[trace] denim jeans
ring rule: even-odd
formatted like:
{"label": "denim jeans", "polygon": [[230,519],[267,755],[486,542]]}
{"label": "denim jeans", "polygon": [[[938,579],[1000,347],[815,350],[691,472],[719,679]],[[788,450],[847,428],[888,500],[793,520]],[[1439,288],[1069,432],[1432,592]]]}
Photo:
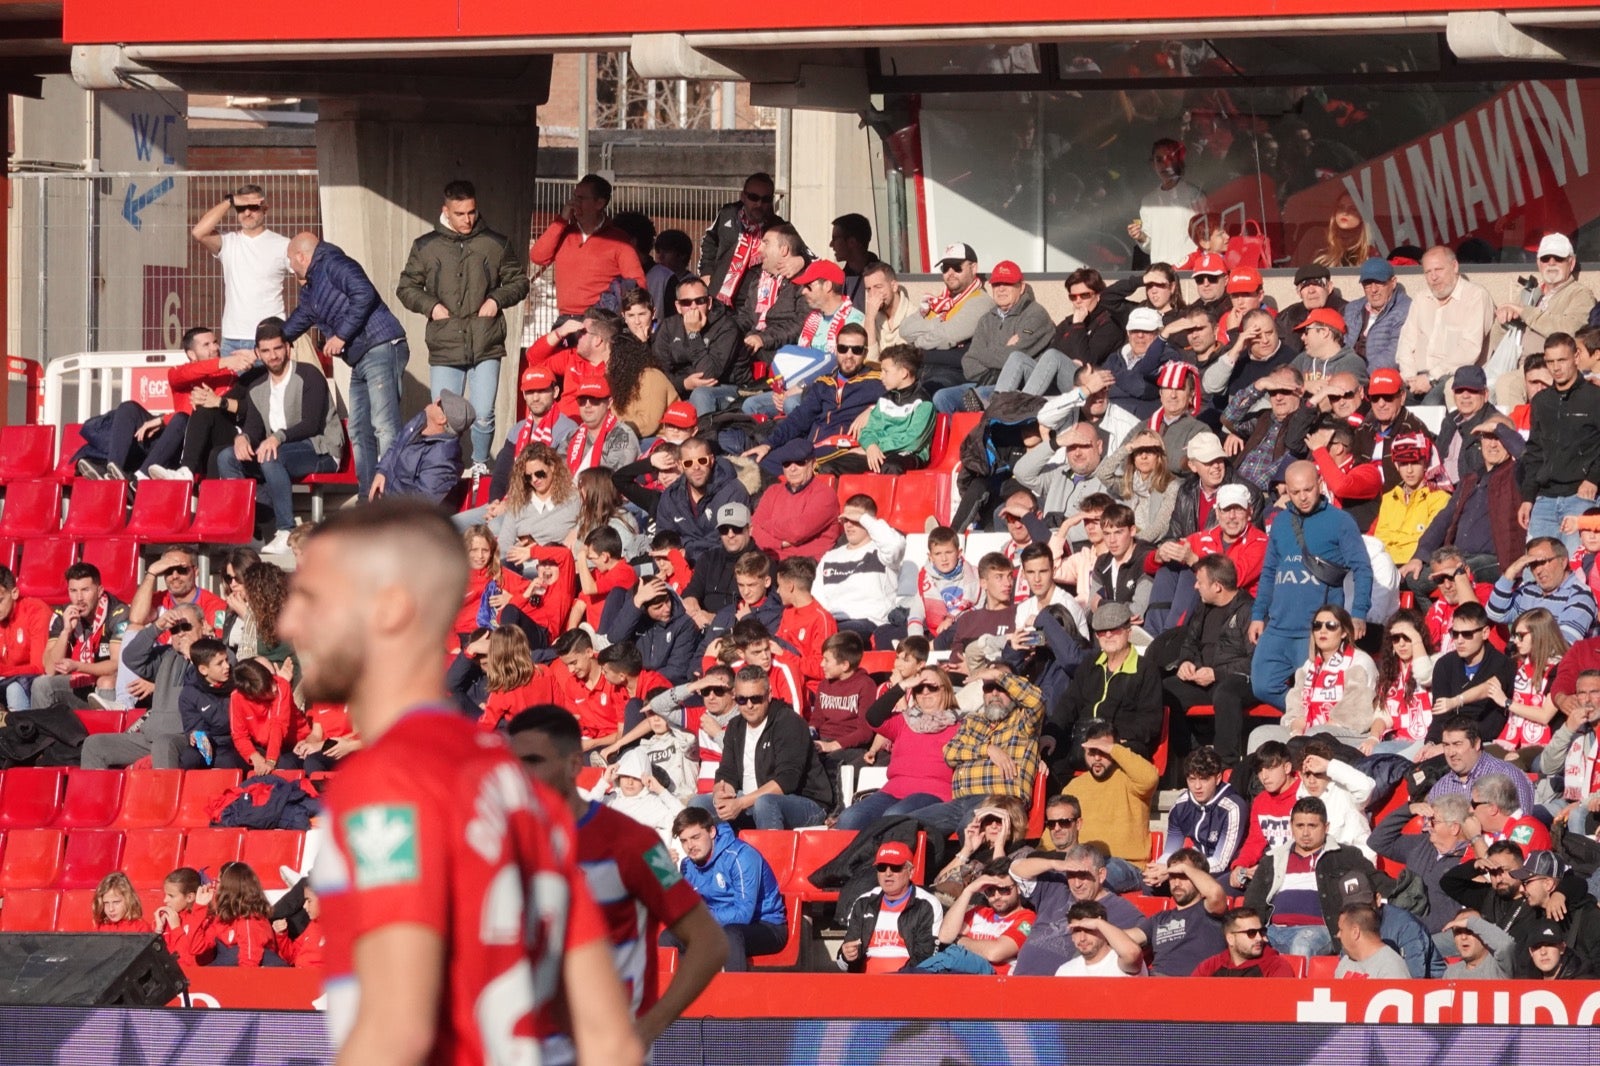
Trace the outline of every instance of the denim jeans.
{"label": "denim jeans", "polygon": [[1304,633],[1286,633],[1269,625],[1263,632],[1251,660],[1251,685],[1257,699],[1282,711],[1285,705],[1285,694],[1292,681],[1295,669],[1307,658],[1308,635]]}
{"label": "denim jeans", "polygon": [[996,385],[997,391],[1021,391],[1036,395],[1064,393],[1074,387],[1075,378],[1079,368],[1077,363],[1052,347],[1032,358],[1022,351],[1014,351],[1008,357]]}
{"label": "denim jeans", "polygon": [[350,432],[360,496],[366,498],[379,459],[398,435],[402,427],[403,380],[409,359],[409,349],[406,339],[400,339],[370,348],[352,367],[348,399]]}
{"label": "denim jeans", "polygon": [[445,366],[431,366],[429,380],[431,398],[436,399],[442,391],[449,390],[465,396],[473,407],[476,417],[471,427],[472,463],[488,463],[495,429],[495,407],[501,364],[500,360],[486,360],[468,368]]}
{"label": "denim jeans", "polygon": [[982,386],[961,385],[940,389],[935,392],[932,397],[936,413],[944,414],[958,413],[964,410],[963,401],[967,393],[975,392],[979,400],[986,404],[989,399],[997,390],[997,386]]}
{"label": "denim jeans", "polygon": [[254,338],[222,338],[220,345],[220,356],[225,357],[238,350],[247,350],[253,353],[255,349],[255,343]]}
{"label": "denim jeans", "polygon": [[[727,924],[722,927],[728,941],[728,956],[723,972],[746,972],[750,969],[749,960],[752,955],[764,956],[778,953],[786,946],[788,939],[788,928],[786,924],[766,923]],[[680,949],[684,947],[683,942],[669,931],[663,931],[658,942],[664,946]]]}
{"label": "denim jeans", "polygon": [[284,532],[293,528],[294,520],[292,485],[294,480],[315,473],[332,473],[339,463],[332,457],[318,454],[309,440],[288,442],[280,446],[275,459],[264,463],[253,461],[241,462],[232,450],[225,450],[218,455],[218,468],[223,478],[251,477],[263,483],[268,502],[273,511],[276,529]]}
{"label": "denim jeans", "polygon": [[1334,954],[1333,941],[1325,925],[1320,922],[1314,925],[1267,925],[1267,940],[1279,953],[1306,956]]}
{"label": "denim jeans", "polygon": [[4,685],[4,693],[5,707],[8,712],[16,712],[25,711],[31,708],[30,692],[32,677],[14,677],[7,680]]}
{"label": "denim jeans", "polygon": [[941,948],[931,956],[908,971],[914,973],[954,973],[993,976],[996,972],[994,966],[981,956],[960,945],[952,944]]}
{"label": "denim jeans", "polygon": [[717,385],[715,386],[704,386],[693,389],[688,396],[688,401],[702,418],[714,413],[732,404],[738,397],[739,387],[731,385]]}
{"label": "denim jeans", "polygon": [[[821,825],[827,813],[822,806],[804,796],[766,794],[757,798],[753,804],[729,823],[737,830],[746,828],[767,829],[793,829]],[[691,800],[690,805],[706,810],[716,816],[714,800],[710,794],[702,794]]]}
{"label": "denim jeans", "polygon": [[772,391],[764,391],[747,398],[740,407],[744,414],[753,416],[760,415],[773,416],[777,415],[777,407]]}
{"label": "denim jeans", "polygon": [[1600,501],[1586,500],[1576,495],[1558,497],[1540,496],[1534,501],[1528,525],[1527,536],[1530,541],[1538,537],[1558,537],[1566,545],[1569,555],[1575,553],[1581,545],[1578,534],[1562,534],[1559,528],[1561,520],[1568,516],[1581,516],[1583,512]]}
{"label": "denim jeans", "polygon": [[862,797],[854,802],[842,812],[836,823],[836,828],[861,831],[880,818],[912,814],[921,809],[935,805],[941,802],[937,797],[926,793],[916,793],[901,799],[892,796],[880,790]]}
{"label": "denim jeans", "polygon": [[917,810],[913,815],[917,821],[929,829],[944,835],[961,833],[974,812],[983,802],[985,795],[976,795],[956,799]]}
{"label": "denim jeans", "polygon": [[489,506],[488,504],[458,513],[451,516],[452,523],[458,531],[464,533],[474,525],[487,523]]}

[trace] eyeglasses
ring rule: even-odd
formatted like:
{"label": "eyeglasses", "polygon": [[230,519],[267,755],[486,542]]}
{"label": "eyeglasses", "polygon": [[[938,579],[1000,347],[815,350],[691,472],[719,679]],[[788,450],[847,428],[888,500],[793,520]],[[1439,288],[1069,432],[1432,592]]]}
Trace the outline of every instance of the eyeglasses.
{"label": "eyeglasses", "polygon": [[1313,630],[1327,631],[1337,631],[1343,628],[1341,623],[1335,619],[1313,620],[1312,627]]}
{"label": "eyeglasses", "polygon": [[707,695],[719,697],[726,696],[730,693],[731,689],[727,686],[707,686],[701,690],[702,695]]}
{"label": "eyeglasses", "polygon": [[1069,299],[1073,302],[1080,302],[1089,300],[1094,298],[1097,294],[1091,291],[1089,292],[1069,292]]}
{"label": "eyeglasses", "polygon": [[527,475],[530,480],[545,480],[551,476],[550,470],[546,469],[535,469],[527,472]]}
{"label": "eyeglasses", "polygon": [[1069,818],[1056,818],[1054,819],[1046,817],[1044,823],[1047,828],[1069,828],[1078,824],[1080,819],[1075,817]]}
{"label": "eyeglasses", "polygon": [[913,686],[909,691],[914,695],[921,695],[941,691],[941,686],[933,683],[923,683]]}
{"label": "eyeglasses", "polygon": [[883,862],[885,863],[877,863],[875,867],[877,872],[881,872],[902,871],[906,868],[906,864],[898,864]]}
{"label": "eyeglasses", "polygon": [[1200,285],[1219,284],[1223,279],[1223,275],[1203,274],[1193,276],[1193,280]]}
{"label": "eyeglasses", "polygon": [[732,701],[739,706],[762,705],[768,702],[769,697],[765,696],[735,696]]}
{"label": "eyeglasses", "polygon": [[710,466],[715,461],[712,456],[707,455],[694,458],[681,458],[680,465],[687,469],[692,469],[700,467]]}
{"label": "eyeglasses", "polygon": [[1243,936],[1253,939],[1259,938],[1265,936],[1264,927],[1237,928],[1231,931],[1233,935]]}
{"label": "eyeglasses", "polygon": [[174,635],[178,635],[193,631],[195,627],[190,621],[179,621],[172,624],[167,631]]}
{"label": "eyeglasses", "polygon": [[166,571],[166,575],[186,576],[193,572],[194,567],[189,565],[180,565],[171,567]]}
{"label": "eyeglasses", "polygon": [[1471,638],[1487,627],[1481,626],[1465,629],[1457,629],[1452,627],[1449,634],[1456,639],[1464,639]]}
{"label": "eyeglasses", "polygon": [[868,351],[867,345],[854,345],[836,344],[836,354],[846,354],[865,355]]}
{"label": "eyeglasses", "polygon": [[1436,585],[1442,586],[1455,580],[1468,572],[1466,566],[1461,566],[1451,571],[1432,575],[1432,579]]}
{"label": "eyeglasses", "polygon": [[1531,634],[1526,631],[1516,631],[1512,634],[1512,638],[1519,641],[1527,639],[1531,639]]}
{"label": "eyeglasses", "polygon": [[676,300],[677,305],[681,307],[688,307],[707,306],[710,302],[709,295]]}
{"label": "eyeglasses", "polygon": [[587,396],[581,396],[576,399],[579,406],[605,405],[608,401],[604,398]]}
{"label": "eyeglasses", "polygon": [[718,533],[723,536],[729,536],[745,533],[745,527],[729,525],[718,526]]}

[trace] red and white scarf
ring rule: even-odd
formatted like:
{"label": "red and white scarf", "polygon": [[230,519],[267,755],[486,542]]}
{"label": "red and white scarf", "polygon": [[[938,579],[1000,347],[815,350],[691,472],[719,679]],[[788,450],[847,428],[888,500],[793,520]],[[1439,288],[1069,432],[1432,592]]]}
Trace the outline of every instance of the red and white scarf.
{"label": "red and white scarf", "polygon": [[548,445],[553,444],[553,428],[560,415],[559,408],[553,405],[537,422],[531,416],[525,420],[518,436],[515,448],[515,454],[519,454],[528,444],[536,442]]}
{"label": "red and white scarf", "polygon": [[849,298],[845,297],[840,306],[828,321],[823,345],[817,345],[813,342],[826,317],[819,309],[811,311],[804,322],[798,341],[799,346],[819,348],[831,354],[835,353],[838,334],[846,323],[853,305]]}
{"label": "red and white scarf", "polygon": [[1431,693],[1421,688],[1408,695],[1406,689],[1412,673],[1411,663],[1401,663],[1399,673],[1395,681],[1384,695],[1385,708],[1389,718],[1389,731],[1395,739],[1418,741],[1425,739],[1433,717]]}
{"label": "red and white scarf", "polygon": [[755,330],[759,331],[765,328],[767,314],[776,302],[778,294],[786,280],[781,276],[763,272],[759,278],[755,308],[756,318]]}
{"label": "red and white scarf", "polygon": [[[1514,713],[1509,713],[1503,731],[1495,741],[1515,750],[1525,746],[1548,744],[1553,731],[1549,724],[1537,722]],[[1532,676],[1531,661],[1525,658],[1519,660],[1515,679],[1512,703],[1521,703],[1531,707],[1541,707],[1546,703],[1549,684],[1553,679],[1555,666],[1561,661],[1558,657],[1547,664],[1546,678],[1536,683]]]}
{"label": "red and white scarf", "polygon": [[87,627],[81,618],[74,628],[71,641],[69,656],[74,662],[93,663],[103,637],[103,631],[109,612],[109,595],[103,592],[96,605],[94,614]]}
{"label": "red and white scarf", "polygon": [[1591,731],[1576,737],[1569,749],[1564,766],[1564,787],[1563,798],[1571,802],[1579,802],[1600,789],[1600,753],[1600,736]]}
{"label": "red and white scarf", "polygon": [[1325,659],[1312,661],[1302,688],[1302,699],[1305,715],[1306,730],[1322,725],[1330,719],[1333,710],[1343,697],[1347,670],[1353,660],[1353,653],[1346,645]]}
{"label": "red and white scarf", "polygon": [[742,230],[726,275],[716,298],[722,304],[731,307],[738,287],[748,269],[760,259],[761,227],[745,222],[742,212],[737,216]]}
{"label": "red and white scarf", "polygon": [[583,454],[585,447],[590,445],[590,430],[580,422],[578,430],[573,434],[568,444],[566,458],[567,464],[574,474],[583,470],[604,465],[602,458],[604,444],[609,434],[619,422],[614,411],[608,409],[604,419],[598,429],[593,431],[591,455],[585,460]]}
{"label": "red and white scarf", "polygon": [[958,305],[981,288],[981,281],[975,278],[973,282],[960,293],[952,294],[947,289],[931,298],[928,307],[927,314],[931,317],[945,318]]}

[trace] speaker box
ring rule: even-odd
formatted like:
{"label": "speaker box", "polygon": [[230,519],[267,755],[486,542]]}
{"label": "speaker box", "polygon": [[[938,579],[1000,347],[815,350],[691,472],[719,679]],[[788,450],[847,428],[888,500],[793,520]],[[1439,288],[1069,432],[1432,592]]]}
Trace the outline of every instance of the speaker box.
{"label": "speaker box", "polygon": [[159,937],[152,934],[97,934],[14,933],[0,935],[0,1005],[123,1006],[165,1006],[188,984],[180,967]]}

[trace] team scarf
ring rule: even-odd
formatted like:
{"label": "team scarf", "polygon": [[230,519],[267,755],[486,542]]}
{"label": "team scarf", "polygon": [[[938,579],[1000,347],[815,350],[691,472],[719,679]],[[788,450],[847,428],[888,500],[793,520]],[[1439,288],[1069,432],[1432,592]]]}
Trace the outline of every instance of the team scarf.
{"label": "team scarf", "polygon": [[906,725],[912,732],[925,735],[938,733],[950,728],[956,724],[956,713],[954,709],[946,708],[931,710],[924,709],[915,704],[911,697],[907,697],[907,705],[902,716]]}
{"label": "team scarf", "polygon": [[1397,739],[1416,741],[1425,739],[1433,717],[1431,694],[1423,688],[1408,694],[1407,689],[1413,668],[1410,663],[1401,663],[1397,678],[1384,695],[1385,707],[1389,717],[1391,734]]}
{"label": "team scarf", "polygon": [[523,449],[531,443],[553,444],[553,428],[561,413],[558,407],[553,404],[549,411],[536,422],[530,417],[525,419],[519,432],[515,448],[515,454],[520,454]]}
{"label": "team scarf", "polygon": [[736,292],[743,277],[760,256],[761,228],[745,221],[742,212],[737,217],[742,230],[726,275],[716,298],[722,304],[731,307]]}
{"label": "team scarf", "polygon": [[1579,802],[1600,789],[1600,752],[1600,736],[1591,730],[1575,738],[1569,749],[1564,766],[1564,788],[1563,797],[1570,802]]}
{"label": "team scarf", "polygon": [[73,661],[89,663],[94,661],[96,652],[103,636],[103,631],[109,612],[109,595],[103,592],[98,601],[90,625],[85,627],[81,619],[75,624],[69,655]]}
{"label": "team scarf", "polygon": [[928,317],[936,317],[944,319],[961,303],[976,292],[981,290],[981,281],[975,277],[973,282],[960,293],[952,294],[947,289],[930,299],[927,312]]}
{"label": "team scarf", "polygon": [[1346,645],[1325,659],[1314,659],[1306,673],[1306,680],[1302,688],[1302,700],[1305,713],[1305,728],[1308,730],[1326,723],[1330,718],[1333,710],[1343,697],[1347,671],[1353,660],[1353,651]]}
{"label": "team scarf", "polygon": [[755,329],[759,331],[765,328],[767,315],[776,302],[778,294],[786,279],[778,275],[763,272],[759,280],[755,307],[756,317]]}
{"label": "team scarf", "polygon": [[603,466],[602,455],[604,444],[609,434],[619,422],[614,411],[608,408],[606,415],[600,426],[594,433],[591,453],[587,462],[584,461],[583,452],[589,439],[590,430],[581,424],[568,443],[566,460],[569,467],[576,475],[580,470]]}
{"label": "team scarf", "polygon": [[[1180,389],[1186,387],[1191,388],[1191,409],[1188,413],[1193,416],[1198,416],[1201,405],[1201,393],[1198,368],[1192,364],[1170,360],[1160,368],[1156,383],[1158,388]],[[1178,420],[1167,417],[1164,406],[1160,406],[1147,421],[1148,428],[1160,434]]]}
{"label": "team scarf", "polygon": [[[845,324],[853,305],[847,295],[832,317],[828,319],[824,344],[820,348],[830,353],[835,353],[838,334]],[[804,347],[819,347],[813,343],[825,317],[821,311],[814,310],[809,313],[800,333],[798,344]]]}
{"label": "team scarf", "polygon": [[[1553,730],[1549,724],[1537,722],[1514,713],[1508,713],[1505,725],[1496,742],[1507,746],[1513,751],[1525,746],[1548,744]],[[1547,673],[1543,683],[1536,684],[1532,676],[1531,661],[1525,658],[1519,658],[1512,699],[1513,704],[1520,702],[1532,707],[1542,707],[1547,699],[1547,691],[1561,657],[1556,657],[1547,666]]]}

